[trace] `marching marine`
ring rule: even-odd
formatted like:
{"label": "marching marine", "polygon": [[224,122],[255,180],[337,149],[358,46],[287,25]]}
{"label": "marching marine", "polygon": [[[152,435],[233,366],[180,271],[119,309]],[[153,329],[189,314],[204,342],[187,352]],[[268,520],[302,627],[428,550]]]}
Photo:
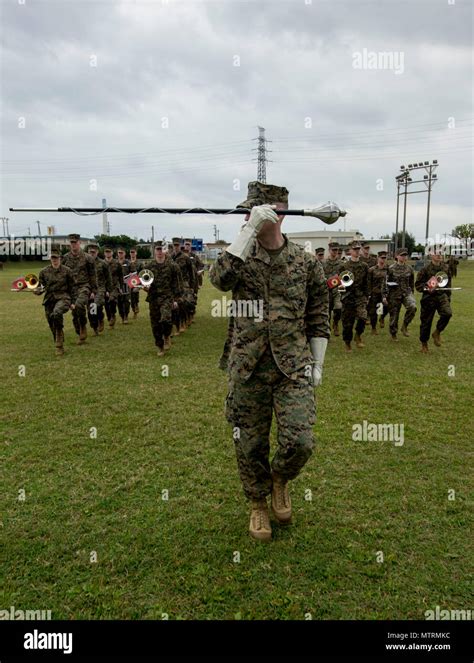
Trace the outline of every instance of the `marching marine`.
{"label": "marching marine", "polygon": [[113,250],[109,245],[104,248],[104,259],[109,269],[111,289],[106,292],[105,303],[105,308],[108,321],[111,329],[115,326],[116,320],[117,303],[120,294],[121,286],[123,282],[123,274],[121,265],[113,257]]}
{"label": "marching marine", "polygon": [[73,273],[71,269],[61,264],[59,246],[53,245],[51,249],[50,259],[51,265],[41,270],[38,277],[39,283],[42,289],[38,288],[34,291],[38,296],[44,292],[43,306],[45,307],[45,314],[55,342],[56,350],[57,355],[64,355],[64,342],[63,319],[64,314],[70,310],[75,286]]}
{"label": "marching marine", "polygon": [[126,252],[124,248],[118,246],[117,253],[117,260],[122,270],[122,279],[120,289],[120,293],[118,297],[117,307],[118,307],[119,314],[122,320],[122,324],[128,324],[128,318],[130,310],[130,306],[131,302],[130,297],[130,289],[128,285],[124,280],[132,271],[130,268],[130,264],[126,257]]}
{"label": "marching marine", "polygon": [[107,263],[98,256],[99,248],[97,244],[89,244],[87,248],[88,254],[94,259],[96,268],[97,280],[97,291],[93,300],[89,302],[88,313],[89,323],[96,336],[104,330],[104,311],[106,292],[110,292],[112,288],[109,268]]}
{"label": "marching marine", "polygon": [[[269,541],[272,534],[267,498],[270,493],[273,515],[280,524],[289,524],[292,516],[288,482],[296,478],[311,455],[314,444],[313,427],[315,420],[314,387],[320,384],[326,348],[329,336],[328,311],[328,290],[322,267],[315,257],[281,233],[282,216],[278,216],[273,207],[287,209],[288,189],[255,181],[248,184],[248,199],[239,206],[252,209],[246,223],[232,244],[220,254],[210,273],[211,284],[225,292],[231,290],[236,309],[228,367],[229,387],[226,403],[226,417],[233,427],[233,438],[244,494],[251,502],[249,533],[256,539]],[[270,464],[270,430],[274,412],[278,429],[278,448]],[[246,315],[238,315],[239,303],[246,304]],[[247,307],[250,302],[260,307],[258,312]]]}
{"label": "marching marine", "polygon": [[399,317],[402,304],[406,308],[403,323],[401,329],[403,336],[409,337],[408,326],[413,319],[416,313],[416,301],[413,293],[414,289],[414,272],[411,266],[407,264],[408,252],[406,248],[400,247],[396,253],[396,262],[389,266],[387,278],[389,290],[388,293],[388,307],[390,315],[390,331],[392,340],[397,341],[397,337]]}
{"label": "marching marine", "polygon": [[[338,276],[344,267],[341,257],[342,255],[342,250],[337,242],[331,242],[328,244],[329,256],[323,263],[324,272],[327,279]],[[332,312],[332,329],[335,336],[339,336],[339,323],[341,319],[342,309],[342,305],[340,293],[338,287],[329,288],[329,319]]]}
{"label": "marching marine", "polygon": [[194,296],[194,270],[193,263],[188,255],[181,250],[181,239],[176,237],[172,239],[174,250],[172,259],[179,268],[181,273],[184,294],[179,308],[180,318],[180,324],[179,331],[184,332],[186,328],[190,323],[195,311]]}
{"label": "marching marine", "polygon": [[90,300],[94,300],[97,289],[97,279],[95,263],[94,259],[80,248],[80,235],[73,233],[68,236],[70,244],[70,251],[62,257],[62,265],[68,267],[72,270],[74,277],[74,289],[72,297],[73,322],[75,330],[79,337],[78,344],[83,344],[87,337],[87,308]]}
{"label": "marching marine", "polygon": [[377,259],[377,265],[369,268],[368,275],[368,285],[369,295],[368,314],[372,330],[372,334],[377,335],[377,325],[378,317],[380,314],[380,326],[384,328],[384,319],[388,312],[388,294],[387,277],[388,271],[386,263],[387,255],[387,251],[379,251]]}
{"label": "marching marine", "polygon": [[[142,263],[138,260],[137,255],[137,249],[133,246],[130,250],[130,258],[129,265],[130,273],[138,273],[142,268]],[[134,319],[136,319],[138,315],[139,311],[139,300],[140,288],[131,288],[130,297],[130,301],[131,307],[133,314]]]}
{"label": "marching marine", "polygon": [[148,294],[146,300],[149,304],[150,320],[155,343],[158,348],[158,356],[163,356],[166,350],[171,349],[172,310],[177,309],[179,301],[183,295],[179,268],[163,251],[163,241],[156,241],[154,249],[154,260],[149,263],[147,267],[153,274],[153,281],[150,286],[144,288]]}
{"label": "marching marine", "polygon": [[361,338],[365,328],[367,318],[368,284],[368,268],[366,263],[360,260],[359,256],[361,248],[360,244],[356,239],[349,245],[350,257],[344,264],[344,269],[349,271],[353,276],[353,283],[349,286],[341,293],[342,307],[342,317],[343,337],[347,353],[352,351],[351,343],[353,338],[353,330],[355,322],[355,340],[357,348],[363,348],[364,344]]}
{"label": "marching marine", "polygon": [[452,312],[450,304],[450,291],[444,291],[439,286],[436,276],[439,272],[443,272],[449,277],[445,287],[451,287],[451,276],[449,265],[443,261],[442,254],[434,250],[430,254],[430,262],[418,272],[416,283],[416,290],[422,293],[421,301],[420,324],[420,332],[421,352],[428,353],[428,343],[435,313],[438,312],[439,316],[435,330],[432,335],[433,341],[436,346],[441,346],[441,341],[440,334],[447,326],[452,316]]}
{"label": "marching marine", "polygon": [[361,251],[360,260],[366,263],[369,268],[374,267],[377,263],[377,257],[370,253],[370,243],[364,240],[361,244]]}

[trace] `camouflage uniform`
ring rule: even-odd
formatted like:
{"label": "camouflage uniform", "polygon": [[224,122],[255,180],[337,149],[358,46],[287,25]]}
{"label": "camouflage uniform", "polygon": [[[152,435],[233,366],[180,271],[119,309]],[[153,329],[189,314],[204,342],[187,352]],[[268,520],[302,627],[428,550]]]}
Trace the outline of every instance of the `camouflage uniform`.
{"label": "camouflage uniform", "polygon": [[150,286],[146,300],[149,304],[151,326],[155,341],[155,345],[163,350],[164,343],[164,339],[170,336],[172,327],[172,306],[174,301],[179,302],[183,294],[179,270],[178,266],[168,257],[161,264],[154,260],[147,265],[147,269],[153,272],[154,280]]}
{"label": "camouflage uniform", "polygon": [[106,292],[110,292],[112,286],[109,267],[107,263],[97,256],[95,260],[97,279],[97,291],[93,300],[90,301],[88,313],[89,323],[92,329],[97,330],[104,319],[104,308],[106,296]]}
{"label": "camouflage uniform", "polygon": [[353,336],[354,321],[355,323],[355,333],[360,336],[364,331],[367,318],[368,284],[368,268],[366,263],[360,260],[355,261],[348,259],[343,267],[354,274],[354,283],[341,294],[342,304],[342,315],[343,339],[345,343],[351,343]]}
{"label": "camouflage uniform", "polygon": [[63,328],[63,317],[70,309],[75,289],[75,285],[74,276],[72,270],[62,264],[56,269],[51,266],[49,266],[41,270],[38,278],[40,283],[45,289],[43,304],[45,308],[45,314],[54,339],[56,340],[56,332],[62,332]]}
{"label": "camouflage uniform", "polygon": [[194,314],[195,310],[194,288],[195,286],[195,271],[193,262],[189,256],[184,251],[180,250],[171,257],[180,270],[184,293],[179,309],[182,323],[189,321]]}
{"label": "camouflage uniform", "polygon": [[368,275],[368,286],[369,296],[368,313],[372,329],[376,329],[378,316],[378,308],[381,303],[383,307],[381,317],[382,321],[388,313],[388,304],[383,304],[383,299],[387,299],[388,295],[387,277],[388,269],[387,267],[380,268],[376,265],[369,268]]}
{"label": "camouflage uniform", "polygon": [[[198,253],[192,250],[190,257],[195,261],[196,272],[201,272],[205,266],[200,257]],[[197,293],[198,288],[203,285],[203,277],[202,272],[201,274],[197,274],[197,278],[196,291]]]}
{"label": "camouflage uniform", "polygon": [[362,254],[360,256],[360,261],[366,263],[369,269],[377,265],[377,258],[374,254],[369,254],[367,257]]}
{"label": "camouflage uniform", "polygon": [[[139,312],[139,299],[140,289],[136,288],[132,288],[130,294],[130,303],[132,311],[136,316]],[[129,265],[130,273],[139,273],[143,269],[142,262],[137,259],[136,261],[130,260]]]}
{"label": "camouflage uniform", "polygon": [[118,307],[119,314],[123,321],[127,321],[130,310],[131,303],[130,294],[130,289],[128,285],[124,282],[124,277],[128,276],[134,270],[131,270],[129,261],[124,259],[123,263],[118,262],[121,267],[122,271],[122,279],[120,289],[120,293],[118,297],[117,307]]}
{"label": "camouflage uniform", "polygon": [[227,336],[224,345],[223,351],[221,356],[219,360],[219,368],[222,370],[227,370],[228,366],[228,361],[231,347],[235,324],[235,320],[233,316],[229,316],[228,324],[227,329]]}
{"label": "camouflage uniform", "polygon": [[457,267],[459,264],[459,260],[457,259],[452,255],[450,255],[447,261],[447,265],[449,266],[450,272],[452,278],[457,277]]}
{"label": "camouflage uniform", "polygon": [[448,324],[452,316],[452,312],[450,304],[451,291],[444,291],[441,289],[436,289],[432,292],[423,289],[431,277],[440,271],[446,272],[449,277],[448,283],[446,287],[451,287],[451,275],[448,263],[442,262],[437,266],[431,262],[418,272],[416,282],[416,290],[422,293],[421,302],[420,323],[420,341],[425,344],[429,341],[432,324],[435,313],[438,312],[439,316],[436,327],[438,332],[442,332]]}
{"label": "camouflage uniform", "polygon": [[[310,253],[284,236],[285,244],[280,252],[267,252],[255,239],[250,256],[245,262],[225,250],[218,258],[210,273],[211,284],[223,291],[232,290],[232,297],[237,306],[239,302],[261,301],[263,319],[236,315],[228,365],[229,389],[226,401],[226,417],[234,428],[234,440],[239,470],[245,495],[250,499],[261,499],[272,491],[271,469],[287,480],[295,478],[311,455],[314,443],[312,426],[315,422],[315,405],[311,374],[313,361],[308,340],[313,337],[329,338],[328,309],[328,290],[322,267]],[[278,449],[269,467],[269,438],[273,410],[276,417],[278,429]]]}
{"label": "camouflage uniform", "polygon": [[[329,317],[331,317],[331,313],[333,313],[333,322],[336,327],[341,318],[342,310],[341,294],[337,287],[329,289]],[[338,258],[333,259],[328,257],[323,263],[323,267],[326,279],[340,274],[340,272],[344,270],[344,266],[342,260]]]}
{"label": "camouflage uniform", "polygon": [[407,327],[413,319],[417,310],[415,298],[413,294],[414,286],[414,271],[410,265],[396,262],[388,266],[388,281],[397,283],[397,286],[389,286],[388,305],[390,316],[390,332],[392,336],[396,336],[398,329],[399,316],[402,304],[406,310],[403,323],[403,327]]}
{"label": "camouflage uniform", "polygon": [[120,294],[121,285],[123,282],[123,276],[121,264],[116,259],[112,259],[110,262],[105,261],[109,269],[110,274],[111,288],[108,292],[108,296],[106,296],[105,305],[106,313],[108,321],[110,322],[115,320],[118,299]]}
{"label": "camouflage uniform", "polygon": [[72,303],[76,306],[72,314],[74,327],[77,334],[80,334],[81,328],[85,328],[87,323],[87,310],[90,294],[97,292],[97,279],[95,262],[92,257],[81,250],[78,255],[74,255],[70,251],[62,257],[62,265],[70,268],[73,272],[75,285],[72,296]]}

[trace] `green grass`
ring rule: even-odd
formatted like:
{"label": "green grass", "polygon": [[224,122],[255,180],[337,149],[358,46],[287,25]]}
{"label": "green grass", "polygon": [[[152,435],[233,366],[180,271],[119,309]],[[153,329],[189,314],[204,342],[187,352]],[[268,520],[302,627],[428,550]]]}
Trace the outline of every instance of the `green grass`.
{"label": "green grass", "polygon": [[[328,348],[323,385],[318,391],[317,448],[301,475],[291,486],[296,523],[288,529],[274,527],[274,541],[262,545],[248,538],[248,511],[238,477],[230,428],[222,415],[227,378],[217,367],[227,321],[210,317],[210,301],[221,295],[205,279],[195,324],[176,340],[166,358],[156,357],[143,293],[139,319],[76,347],[71,318],[67,316],[65,357],[56,357],[39,297],[9,292],[10,280],[26,270],[17,264],[0,271],[2,390],[1,438],[3,457],[2,561],[5,572],[0,609],[51,609],[53,619],[161,619],[164,612],[172,619],[304,619],[307,612],[315,619],[423,619],[426,609],[472,609],[472,318],[474,307],[474,264],[462,263],[456,284],[465,288],[453,294],[454,317],[443,336],[444,345],[423,356],[419,351],[417,314],[410,336],[393,345],[386,327],[377,338],[366,335],[366,348],[345,356],[341,339],[333,339]],[[365,420],[376,423],[405,423],[405,444],[399,447],[390,442],[353,442],[352,425]],[[170,377],[161,377],[162,364],[168,364]],[[26,501],[18,501],[19,489],[26,490]],[[90,439],[90,427],[97,427],[97,439]],[[448,490],[455,489],[455,501],[448,501]],[[91,551],[97,551],[98,562],[90,563]],[[376,562],[377,551],[383,551],[384,563]],[[41,265],[28,265],[26,271],[39,271]],[[448,377],[448,366],[455,366],[455,377]],[[26,366],[25,378],[18,375],[20,365]],[[232,561],[237,550],[241,562]],[[313,500],[304,499],[309,489]]]}

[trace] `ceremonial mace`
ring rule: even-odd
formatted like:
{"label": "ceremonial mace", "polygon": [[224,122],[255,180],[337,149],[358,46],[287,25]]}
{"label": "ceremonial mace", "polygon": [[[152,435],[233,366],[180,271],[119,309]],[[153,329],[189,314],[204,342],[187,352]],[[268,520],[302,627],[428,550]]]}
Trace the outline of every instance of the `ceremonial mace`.
{"label": "ceremonial mace", "polygon": [[[201,207],[187,208],[163,208],[157,207],[135,208],[127,208],[107,207],[103,208],[85,207],[78,208],[68,207],[59,207],[57,208],[9,208],[11,212],[42,212],[51,213],[55,212],[72,213],[83,216],[107,213],[116,213],[135,214],[146,213],[157,214],[161,213],[178,214],[206,214],[229,215],[238,214],[243,215],[251,213],[251,209],[239,207],[235,208],[205,208]],[[331,201],[316,208],[304,209],[276,209],[277,215],[290,216],[309,216],[317,218],[329,225],[334,223],[341,217],[346,216],[347,212]]]}

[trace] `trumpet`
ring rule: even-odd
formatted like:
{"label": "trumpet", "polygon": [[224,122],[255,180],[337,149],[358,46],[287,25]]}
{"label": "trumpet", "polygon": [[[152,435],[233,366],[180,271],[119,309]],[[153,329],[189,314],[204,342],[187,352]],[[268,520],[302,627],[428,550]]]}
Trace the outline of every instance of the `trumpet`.
{"label": "trumpet", "polygon": [[12,282],[11,287],[11,291],[18,292],[24,291],[29,292],[42,292],[44,288],[40,285],[38,277],[34,273],[29,273],[23,277],[19,277]]}
{"label": "trumpet", "polygon": [[345,270],[339,274],[339,278],[341,282],[341,285],[337,288],[341,292],[345,292],[346,288],[347,288],[353,285],[354,281],[354,275],[351,271],[347,270]]}

